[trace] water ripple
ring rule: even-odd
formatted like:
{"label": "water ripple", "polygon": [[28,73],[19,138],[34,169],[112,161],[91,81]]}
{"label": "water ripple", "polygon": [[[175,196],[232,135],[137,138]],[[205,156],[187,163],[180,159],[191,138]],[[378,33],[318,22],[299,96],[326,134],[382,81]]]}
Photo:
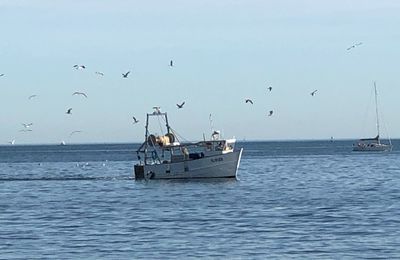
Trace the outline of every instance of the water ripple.
{"label": "water ripple", "polygon": [[[239,180],[206,180],[134,181],[132,171],[135,160],[123,160],[128,152],[125,145],[73,147],[69,157],[65,157],[66,152],[55,148],[43,158],[42,152],[47,147],[21,147],[14,153],[10,150],[0,152],[9,158],[2,157],[0,164],[0,250],[4,259],[75,259],[79,258],[110,259],[223,258],[240,259],[291,258],[319,259],[366,258],[400,258],[400,166],[399,153],[395,151],[389,154],[359,154],[350,152],[346,142],[325,143],[316,142],[297,142],[245,143],[245,151],[239,171]],[[35,151],[29,160],[30,148]],[[84,154],[84,160],[78,158],[80,153]]]}

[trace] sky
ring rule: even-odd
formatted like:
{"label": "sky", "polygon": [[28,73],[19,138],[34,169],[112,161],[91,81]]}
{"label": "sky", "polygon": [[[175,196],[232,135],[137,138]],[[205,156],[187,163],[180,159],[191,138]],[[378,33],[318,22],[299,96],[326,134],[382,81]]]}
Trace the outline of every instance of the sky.
{"label": "sky", "polygon": [[[0,74],[5,73],[0,79],[0,145],[13,140],[18,144],[84,143],[143,142],[145,117],[155,105],[168,114],[171,126],[187,140],[198,140],[210,135],[209,115],[212,114],[212,127],[221,131],[224,137],[251,140],[277,140],[342,139],[376,136],[372,89],[374,80],[377,83],[382,135],[400,139],[400,122],[398,118],[400,91],[399,85],[400,41],[400,1],[394,0],[313,1],[309,0],[245,0],[195,1],[173,0],[166,1],[90,0],[73,1],[57,0],[0,0]],[[33,123],[29,132],[22,132],[24,123]],[[75,91],[86,92],[88,98],[71,94]],[[85,70],[74,70],[74,64],[86,65]],[[363,44],[349,50],[346,49],[359,41]],[[254,101],[253,106],[244,102],[247,97]],[[177,109],[176,104],[185,101],[183,109]],[[132,71],[128,78],[121,77],[126,71]],[[96,70],[105,73],[103,77],[95,74]],[[134,125],[132,115],[140,120]],[[174,61],[174,67],[168,67],[170,60]],[[274,110],[273,116],[267,116],[269,110]],[[72,107],[72,115],[64,113]],[[317,89],[315,97],[309,94]],[[29,95],[38,95],[29,100]]]}

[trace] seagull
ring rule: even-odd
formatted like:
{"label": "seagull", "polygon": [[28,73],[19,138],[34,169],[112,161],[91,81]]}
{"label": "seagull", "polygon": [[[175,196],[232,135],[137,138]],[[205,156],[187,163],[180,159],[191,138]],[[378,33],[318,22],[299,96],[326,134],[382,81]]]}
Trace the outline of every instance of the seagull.
{"label": "seagull", "polygon": [[37,95],[33,94],[35,95],[30,95],[28,98],[29,100],[35,97],[37,97]]}
{"label": "seagull", "polygon": [[66,113],[67,114],[73,114],[71,113],[72,109],[72,108],[69,108]]}
{"label": "seagull", "polygon": [[135,116],[132,116],[132,117],[134,121],[133,123],[135,124],[139,122],[140,121],[136,119]]}
{"label": "seagull", "polygon": [[29,124],[22,123],[22,125],[26,128],[28,128],[33,125],[33,123],[29,123]]}
{"label": "seagull", "polygon": [[273,114],[273,110],[270,110],[268,116],[272,116]]}
{"label": "seagull", "polygon": [[271,92],[272,91],[272,87],[268,87],[267,89]]}
{"label": "seagull", "polygon": [[316,94],[317,90],[315,90],[309,94],[312,96],[314,96]]}
{"label": "seagull", "polygon": [[219,135],[220,133],[220,131],[218,130],[214,130],[212,134],[212,136]]}
{"label": "seagull", "polygon": [[169,66],[172,67],[173,67],[173,60],[170,60],[170,62]]}
{"label": "seagull", "polygon": [[346,50],[348,50],[348,51],[352,49],[353,48],[354,48],[363,44],[364,43],[360,42],[358,43],[357,43],[347,48]]}
{"label": "seagull", "polygon": [[249,103],[253,104],[253,101],[250,99],[245,99],[245,103]]}
{"label": "seagull", "polygon": [[4,72],[3,74],[0,74],[0,78],[1,77],[5,76]]}
{"label": "seagull", "polygon": [[185,101],[180,104],[176,104],[178,108],[179,109],[183,108],[183,107],[185,103]]}
{"label": "seagull", "polygon": [[14,145],[15,143],[15,139],[13,140],[8,142],[9,144]]}
{"label": "seagull", "polygon": [[123,78],[127,78],[130,72],[129,70],[128,72],[124,73],[122,73]]}
{"label": "seagull", "polygon": [[158,106],[154,106],[153,109],[156,110],[152,113],[155,114],[160,114],[161,112],[160,107]]}
{"label": "seagull", "polygon": [[73,134],[83,132],[79,130],[77,130],[72,132],[71,132],[69,136],[71,137]]}
{"label": "seagull", "polygon": [[96,71],[95,74],[99,75],[100,76],[104,76],[104,73]]}
{"label": "seagull", "polygon": [[218,140],[220,136],[220,131],[218,130],[214,130],[212,134],[211,135],[212,139],[214,140]]}
{"label": "seagull", "polygon": [[85,93],[81,92],[75,92],[71,95],[81,95],[87,98],[87,95]]}
{"label": "seagull", "polygon": [[77,64],[72,67],[78,70],[85,69],[86,69],[86,66],[84,65],[77,65]]}
{"label": "seagull", "polygon": [[33,130],[30,129],[21,129],[23,130],[19,130],[19,132],[29,132]]}

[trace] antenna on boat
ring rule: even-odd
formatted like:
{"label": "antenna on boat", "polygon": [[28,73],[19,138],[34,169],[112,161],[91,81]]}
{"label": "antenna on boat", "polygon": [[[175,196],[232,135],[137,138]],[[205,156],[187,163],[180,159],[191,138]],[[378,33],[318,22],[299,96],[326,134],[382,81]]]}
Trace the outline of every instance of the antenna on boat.
{"label": "antenna on boat", "polygon": [[214,131],[213,123],[212,119],[212,115],[210,112],[209,117],[209,121],[211,133],[215,132]]}

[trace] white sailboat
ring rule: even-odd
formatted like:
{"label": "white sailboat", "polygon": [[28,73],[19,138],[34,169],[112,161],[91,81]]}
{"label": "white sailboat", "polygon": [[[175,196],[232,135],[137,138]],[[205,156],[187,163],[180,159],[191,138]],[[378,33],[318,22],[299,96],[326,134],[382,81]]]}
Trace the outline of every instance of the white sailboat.
{"label": "white sailboat", "polygon": [[392,145],[390,138],[388,138],[388,144],[382,143],[380,139],[380,126],[379,117],[377,91],[376,83],[374,81],[375,106],[376,118],[377,136],[373,138],[367,138],[359,139],[357,143],[353,145],[353,151],[368,152],[376,152],[391,151],[393,146]]}
{"label": "white sailboat", "polygon": [[[239,165],[243,149],[234,150],[236,139],[220,139],[220,132],[215,130],[211,136],[211,139],[193,143],[184,143],[179,141],[176,132],[169,126],[167,113],[162,113],[158,106],[153,113],[147,114],[144,143],[140,146],[137,152],[139,163],[134,166],[134,174],[136,180],[145,179],[180,179],[203,178],[236,178]],[[156,116],[159,122],[164,122],[166,127],[166,134],[160,136],[150,133],[149,126],[149,119]]]}

